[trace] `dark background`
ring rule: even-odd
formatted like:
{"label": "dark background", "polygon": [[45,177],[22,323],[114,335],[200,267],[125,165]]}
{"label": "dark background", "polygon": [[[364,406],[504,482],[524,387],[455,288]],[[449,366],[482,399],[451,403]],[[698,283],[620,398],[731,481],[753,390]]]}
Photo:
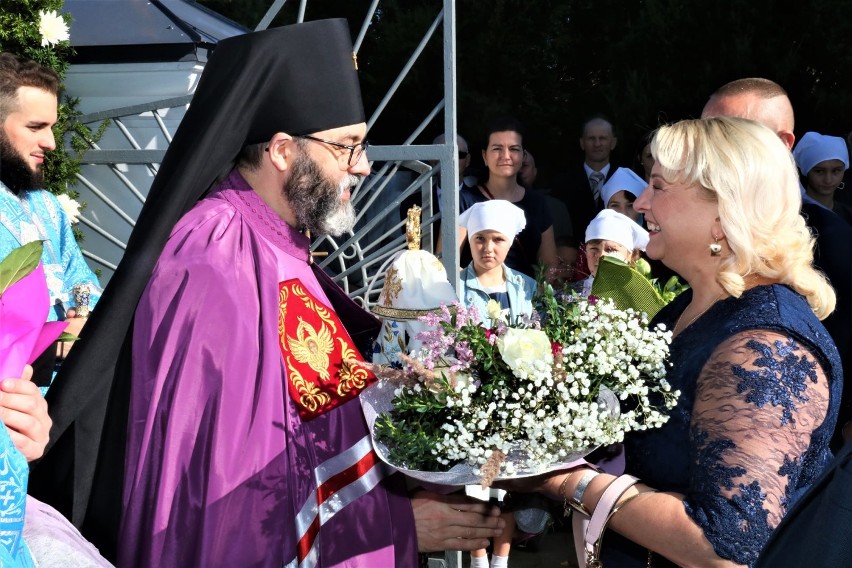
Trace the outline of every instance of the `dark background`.
{"label": "dark background", "polygon": [[[467,138],[475,157],[479,155],[483,125],[496,114],[512,113],[527,125],[525,144],[536,158],[543,186],[552,175],[583,159],[578,143],[580,125],[586,116],[603,112],[614,120],[619,141],[613,160],[620,165],[635,165],[636,147],[644,134],[662,123],[698,116],[710,93],[727,81],[750,76],[766,77],[779,83],[789,92],[796,114],[796,139],[809,130],[845,137],[852,129],[852,48],[852,0],[781,2],[766,0],[722,0],[707,2],[680,0],[495,0],[489,1],[457,0],[456,5],[457,53],[457,91],[459,132]],[[382,0],[359,52],[361,81],[368,115],[374,110],[442,7],[438,0]],[[426,49],[368,136],[376,144],[401,144],[442,97],[442,27],[438,29]],[[354,41],[367,12],[370,0],[312,0],[307,3],[305,18],[347,17]],[[201,4],[253,29],[271,4],[272,0],[199,0]],[[299,2],[287,2],[271,27],[295,23]],[[415,143],[428,143],[443,129],[440,115]]]}

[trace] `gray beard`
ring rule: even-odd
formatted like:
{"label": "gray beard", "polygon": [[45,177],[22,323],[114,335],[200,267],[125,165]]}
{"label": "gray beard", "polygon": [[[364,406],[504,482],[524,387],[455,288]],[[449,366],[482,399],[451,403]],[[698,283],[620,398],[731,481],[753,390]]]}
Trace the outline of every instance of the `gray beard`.
{"label": "gray beard", "polygon": [[317,164],[303,152],[293,162],[291,175],[283,191],[285,197],[290,204],[300,228],[308,230],[315,235],[339,236],[353,230],[356,218],[354,209],[350,201],[342,202],[341,197],[344,191],[353,187],[362,180],[360,176],[348,175],[338,184],[325,177]]}
{"label": "gray beard", "polygon": [[[318,230],[318,234],[323,234],[333,236],[339,236],[353,231],[356,220],[356,213],[351,203],[348,201],[334,213],[325,219],[322,227]],[[345,187],[349,188],[348,181]],[[339,195],[343,195],[341,190]]]}

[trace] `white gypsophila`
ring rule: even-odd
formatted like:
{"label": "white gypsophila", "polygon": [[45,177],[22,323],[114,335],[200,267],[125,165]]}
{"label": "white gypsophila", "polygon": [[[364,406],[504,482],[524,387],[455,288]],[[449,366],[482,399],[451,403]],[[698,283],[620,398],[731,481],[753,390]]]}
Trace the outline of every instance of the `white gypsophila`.
{"label": "white gypsophila", "polygon": [[[432,451],[437,462],[446,466],[462,462],[467,463],[478,473],[497,449],[506,454],[521,449],[524,453],[524,470],[540,470],[592,448],[622,441],[626,432],[659,427],[669,419],[662,408],[672,408],[679,395],[664,378],[671,333],[664,328],[647,329],[647,317],[629,310],[619,310],[609,301],[590,302],[582,300],[576,303],[576,317],[558,358],[554,359],[551,341],[543,331],[510,327],[496,339],[498,351],[515,376],[498,378],[488,389],[482,389],[483,378],[459,373],[453,382],[445,372],[447,388],[421,388],[417,384],[409,390],[431,395],[444,403],[442,432]],[[600,385],[606,385],[619,401],[629,401],[629,410],[615,415],[597,399]],[[520,464],[507,459],[501,466],[502,474],[513,475]],[[434,360],[435,354],[425,350],[413,355],[422,362]]]}
{"label": "white gypsophila", "polygon": [[60,42],[69,40],[70,37],[68,27],[62,17],[55,10],[51,11],[42,10],[39,14],[39,20],[38,29],[41,36],[41,46],[45,47],[54,45]]}

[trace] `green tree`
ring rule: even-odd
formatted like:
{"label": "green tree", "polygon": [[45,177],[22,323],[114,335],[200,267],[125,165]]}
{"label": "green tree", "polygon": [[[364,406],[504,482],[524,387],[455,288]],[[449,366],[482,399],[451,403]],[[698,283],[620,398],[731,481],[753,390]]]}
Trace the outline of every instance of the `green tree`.
{"label": "green tree", "polygon": [[[852,3],[847,0],[807,0],[782,7],[772,0],[721,0],[707,4],[677,0],[494,0],[490,2],[460,0],[456,2],[457,52],[457,92],[459,131],[467,136],[476,157],[484,124],[496,114],[512,113],[528,125],[526,144],[535,155],[544,178],[582,159],[578,143],[580,125],[585,117],[602,112],[614,118],[620,139],[616,155],[619,165],[632,165],[637,142],[648,131],[663,123],[698,116],[709,94],[724,83],[741,77],[760,76],[775,80],[789,91],[796,111],[798,136],[809,130],[844,136],[852,129],[852,48]],[[359,53],[363,92],[368,111],[376,106],[444,4],[439,0],[382,0]],[[442,96],[442,34],[440,29],[369,135],[379,143],[400,143]],[[370,2],[308,1],[305,18],[347,17],[356,36]],[[253,28],[272,1],[205,0],[205,4],[230,9],[229,16]],[[287,3],[273,26],[295,22],[298,3]],[[443,126],[437,119],[417,142],[428,142]]]}

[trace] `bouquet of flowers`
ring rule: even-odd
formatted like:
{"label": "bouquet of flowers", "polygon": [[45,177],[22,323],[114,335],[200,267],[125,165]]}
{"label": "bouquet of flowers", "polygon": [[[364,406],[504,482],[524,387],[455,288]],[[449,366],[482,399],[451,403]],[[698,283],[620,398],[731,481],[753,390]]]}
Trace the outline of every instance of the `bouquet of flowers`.
{"label": "bouquet of flowers", "polygon": [[378,455],[392,466],[417,479],[449,485],[490,484],[495,479],[533,475],[564,467],[600,446],[620,442],[627,431],[658,427],[667,421],[665,410],[673,407],[678,396],[665,380],[670,332],[663,328],[649,329],[646,316],[631,309],[619,309],[609,300],[556,291],[546,283],[536,300],[536,314],[511,322],[501,319],[499,304],[488,304],[489,315],[496,323],[490,328],[483,327],[477,309],[454,305],[422,319],[434,330],[421,333],[422,348],[403,357],[404,369],[372,366],[380,381],[362,395]]}
{"label": "bouquet of flowers", "polygon": [[59,337],[68,322],[45,322],[50,304],[50,300],[42,267],[40,260],[43,248],[41,241],[36,241],[14,249],[0,264],[0,378],[20,377],[25,364],[31,363],[52,343]]}

